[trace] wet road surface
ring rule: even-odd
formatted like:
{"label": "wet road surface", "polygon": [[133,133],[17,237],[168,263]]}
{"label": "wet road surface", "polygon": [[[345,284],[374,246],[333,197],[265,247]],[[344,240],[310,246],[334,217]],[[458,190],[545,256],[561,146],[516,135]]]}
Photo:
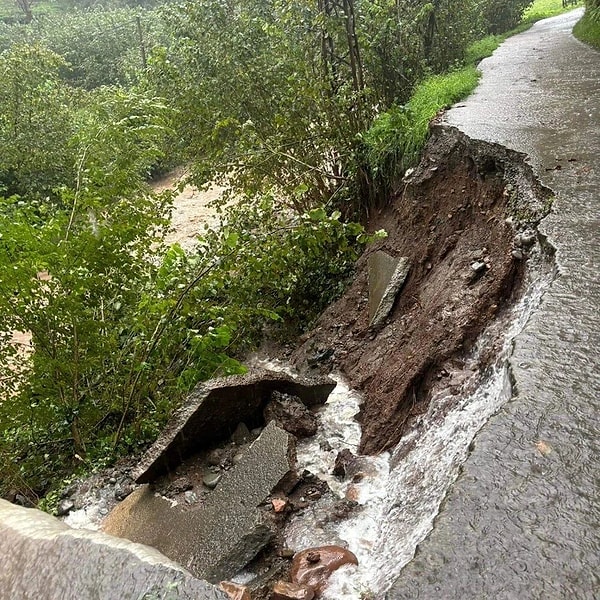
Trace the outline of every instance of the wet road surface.
{"label": "wet road surface", "polygon": [[542,182],[556,193],[553,212],[540,228],[556,249],[557,277],[531,321],[517,338],[511,364],[514,380],[513,398],[481,430],[459,477],[442,506],[433,531],[419,547],[415,559],[406,566],[386,597],[390,600],[407,598],[520,600],[529,599],[600,599],[600,285],[599,280],[600,250],[600,54],[572,37],[571,29],[582,13],[582,9],[537,23],[532,29],[508,40],[480,66],[484,76],[475,94],[447,114],[446,121],[474,138],[500,143],[527,154]]}

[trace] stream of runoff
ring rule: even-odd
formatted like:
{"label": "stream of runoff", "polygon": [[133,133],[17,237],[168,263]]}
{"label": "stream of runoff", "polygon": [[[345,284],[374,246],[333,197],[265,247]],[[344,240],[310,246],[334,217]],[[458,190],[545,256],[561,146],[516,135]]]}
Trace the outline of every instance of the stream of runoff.
{"label": "stream of runoff", "polygon": [[[354,469],[359,475],[343,481],[332,474],[336,456],[344,448],[356,453],[360,439],[360,428],[355,418],[360,409],[361,395],[350,389],[342,376],[335,377],[338,384],[325,405],[320,410],[321,428],[315,437],[300,442],[297,449],[299,470],[307,469],[329,483],[334,499],[327,495],[290,521],[285,532],[286,546],[295,551],[319,545],[340,544],[348,547],[359,559],[359,567],[346,566],[334,574],[322,597],[331,600],[359,600],[366,597],[381,598],[414,555],[417,546],[430,532],[442,501],[469,453],[470,446],[476,434],[486,422],[511,396],[511,380],[508,363],[515,336],[519,334],[539,304],[554,275],[553,265],[539,253],[537,257],[536,276],[530,279],[527,291],[506,317],[486,330],[465,362],[463,393],[455,395],[443,390],[433,396],[428,411],[410,434],[403,439],[393,451],[375,456],[359,456]],[[501,327],[505,329],[501,350],[494,365],[482,375],[477,368],[479,353],[496,339]],[[335,519],[335,508],[343,499],[359,503],[347,519]]]}

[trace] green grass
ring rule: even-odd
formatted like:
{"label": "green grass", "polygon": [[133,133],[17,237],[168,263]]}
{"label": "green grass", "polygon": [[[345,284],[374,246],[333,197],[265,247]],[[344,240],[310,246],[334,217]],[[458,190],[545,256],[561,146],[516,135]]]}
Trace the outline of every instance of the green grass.
{"label": "green grass", "polygon": [[461,69],[444,74],[429,77],[417,86],[406,106],[409,112],[412,125],[406,140],[406,155],[417,158],[427,138],[429,121],[441,110],[450,106],[469,95],[476,87],[481,73],[472,65]]}
{"label": "green grass", "polygon": [[600,50],[600,14],[597,19],[592,18],[592,15],[586,12],[583,17],[575,26],[572,33],[581,41],[590,45]]}
{"label": "green grass", "polygon": [[[550,17],[555,16],[574,9],[577,7],[570,6],[563,9],[561,0],[536,0],[533,4],[525,10],[523,17],[523,23],[533,23],[539,20]],[[580,1],[578,5],[579,7],[584,3]]]}
{"label": "green grass", "polygon": [[429,124],[439,111],[450,107],[455,103],[469,95],[477,86],[481,74],[474,66],[470,65],[445,74],[431,76],[417,85],[406,106],[409,122],[409,126],[404,133],[402,142],[403,148],[403,162],[405,167],[415,165],[418,161],[428,137],[429,129]]}
{"label": "green grass", "polygon": [[484,58],[491,56],[498,46],[506,39],[506,35],[490,35],[474,42],[468,46],[465,55],[465,60],[467,64],[476,64]]}

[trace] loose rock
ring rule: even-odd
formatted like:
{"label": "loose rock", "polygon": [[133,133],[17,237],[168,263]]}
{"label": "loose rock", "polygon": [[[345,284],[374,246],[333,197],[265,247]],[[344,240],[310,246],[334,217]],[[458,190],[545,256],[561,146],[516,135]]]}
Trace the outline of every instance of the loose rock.
{"label": "loose rock", "polygon": [[471,264],[471,268],[476,274],[480,274],[484,272],[487,268],[487,266],[485,262],[481,261],[476,261]]}
{"label": "loose rock", "polygon": [[325,587],[329,578],[334,571],[346,564],[353,564],[358,565],[358,560],[354,554],[348,550],[340,546],[335,546],[325,546],[303,550],[295,555],[292,561],[291,570],[291,578],[294,583],[305,585],[313,587],[317,594],[321,593]]}
{"label": "loose rock", "polygon": [[209,471],[203,477],[203,484],[210,489],[215,489],[222,477],[222,474],[218,473],[214,473]]}
{"label": "loose rock", "polygon": [[284,373],[257,370],[251,374],[215,379],[198,385],[188,398],[184,407],[176,412],[159,438],[146,453],[135,470],[134,478],[137,483],[147,483],[167,472],[175,470],[184,459],[198,451],[223,441],[230,435],[232,426],[241,422],[252,423],[259,417],[274,390],[299,397],[304,404],[310,407],[324,403],[336,385],[334,381],[325,377],[311,378],[293,377]]}
{"label": "loose rock", "polygon": [[279,498],[273,498],[271,501],[273,508],[276,513],[280,513],[284,511],[288,504],[287,500]]}
{"label": "loose rock", "polygon": [[349,449],[343,449],[337,454],[333,470],[333,475],[344,478],[351,476],[357,470],[357,458]]}
{"label": "loose rock", "polygon": [[72,510],[73,510],[75,506],[73,501],[69,499],[65,499],[60,502],[56,511],[57,516],[63,516],[67,514]]}
{"label": "loose rock", "polygon": [[220,581],[219,588],[225,592],[229,596],[230,600],[251,600],[251,596],[249,591],[247,587],[227,581]]}
{"label": "loose rock", "polygon": [[263,414],[266,423],[273,421],[281,428],[298,437],[309,437],[315,435],[318,429],[318,417],[313,413],[301,402],[299,398],[286,394],[275,391],[271,395],[271,400],[264,409]]}
{"label": "loose rock", "polygon": [[193,485],[191,481],[186,477],[181,477],[171,482],[165,491],[164,495],[167,497],[172,497],[185,492],[192,489]]}
{"label": "loose rock", "polygon": [[315,596],[315,591],[313,587],[308,585],[304,585],[282,581],[278,581],[275,585],[271,596],[271,600],[312,600]]}
{"label": "loose rock", "polygon": [[231,441],[237,445],[242,445],[250,441],[251,437],[250,431],[244,422],[239,423],[231,437]]}
{"label": "loose rock", "polygon": [[192,491],[187,491],[184,493],[184,497],[186,504],[191,505],[192,505],[198,502],[198,498],[197,494]]}
{"label": "loose rock", "polygon": [[268,544],[274,534],[271,521],[258,508],[293,471],[295,464],[295,438],[272,423],[263,430],[261,435],[245,452],[239,463],[224,475],[216,489],[205,497],[201,507],[189,510],[174,506],[160,496],[155,496],[147,486],[143,486],[114,509],[103,525],[106,532],[155,547],[199,577],[218,582],[233,577]]}
{"label": "loose rock", "polygon": [[536,233],[532,230],[528,229],[520,234],[521,238],[522,245],[527,248],[531,246],[535,243],[536,239]]}

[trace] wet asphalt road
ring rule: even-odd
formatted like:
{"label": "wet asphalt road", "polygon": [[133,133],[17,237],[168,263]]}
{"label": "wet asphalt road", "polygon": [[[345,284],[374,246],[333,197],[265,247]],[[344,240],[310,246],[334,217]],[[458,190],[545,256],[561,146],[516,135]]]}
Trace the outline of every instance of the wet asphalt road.
{"label": "wet asphalt road", "polygon": [[433,530],[387,594],[389,600],[409,598],[518,600],[599,599],[600,591],[600,241],[600,53],[577,41],[570,33],[582,9],[540,22],[528,31],[506,41],[491,58],[482,62],[483,77],[475,94],[447,113],[446,121],[472,137],[497,142],[527,154],[541,181],[556,193],[553,212],[540,227],[556,250],[557,278],[543,300],[542,306],[517,340],[511,362],[515,383],[512,399],[482,429],[458,479],[443,504]]}

